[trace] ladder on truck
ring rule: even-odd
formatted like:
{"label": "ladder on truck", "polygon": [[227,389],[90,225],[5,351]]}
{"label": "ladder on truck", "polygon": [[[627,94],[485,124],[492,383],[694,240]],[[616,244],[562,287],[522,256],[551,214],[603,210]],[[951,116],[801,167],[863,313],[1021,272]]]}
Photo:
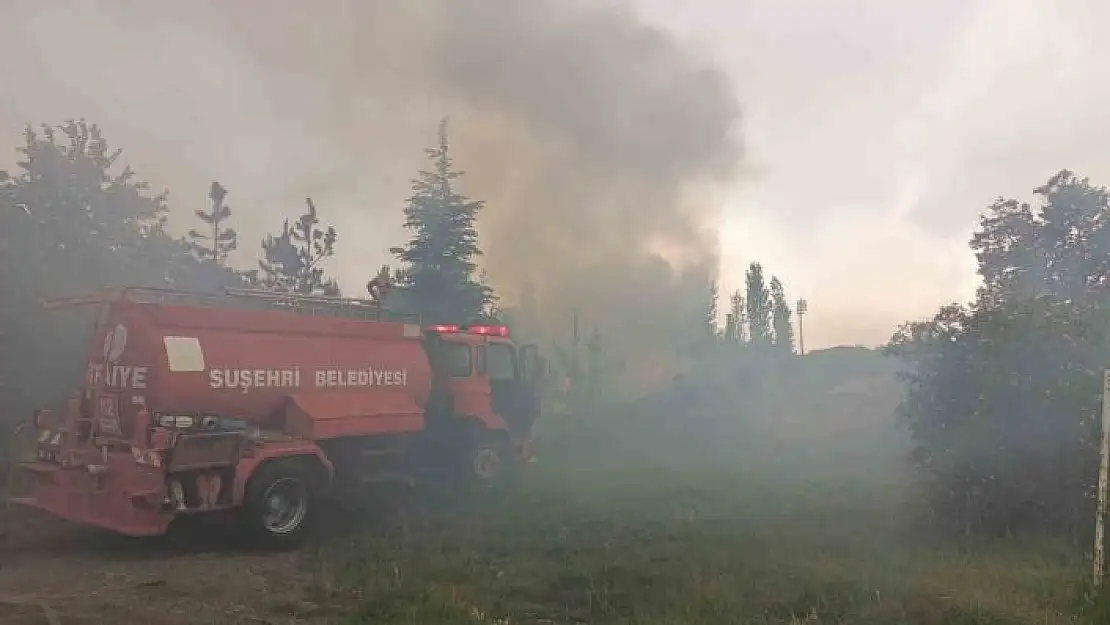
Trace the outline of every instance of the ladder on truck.
{"label": "ladder on truck", "polygon": [[308,295],[259,289],[227,287],[220,292],[206,292],[154,287],[123,287],[85,296],[49,299],[43,302],[44,307],[49,310],[81,306],[104,304],[123,299],[142,303],[280,310],[301,314],[359,318],[366,320],[420,323],[419,314],[400,313],[384,307],[377,300],[329,296]]}

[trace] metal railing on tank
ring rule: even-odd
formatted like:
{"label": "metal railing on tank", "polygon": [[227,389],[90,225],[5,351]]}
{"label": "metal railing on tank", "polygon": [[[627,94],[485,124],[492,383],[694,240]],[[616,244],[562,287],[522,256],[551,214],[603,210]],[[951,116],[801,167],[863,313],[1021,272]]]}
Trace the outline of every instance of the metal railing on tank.
{"label": "metal railing on tank", "polygon": [[308,295],[260,289],[240,288],[227,288],[220,292],[204,292],[152,287],[125,287],[105,291],[91,295],[46,300],[43,304],[47,310],[80,306],[106,304],[123,299],[143,303],[156,303],[170,305],[202,306],[281,310],[300,314],[358,318],[368,320],[420,323],[420,315],[397,312],[385,307],[375,300],[355,298]]}

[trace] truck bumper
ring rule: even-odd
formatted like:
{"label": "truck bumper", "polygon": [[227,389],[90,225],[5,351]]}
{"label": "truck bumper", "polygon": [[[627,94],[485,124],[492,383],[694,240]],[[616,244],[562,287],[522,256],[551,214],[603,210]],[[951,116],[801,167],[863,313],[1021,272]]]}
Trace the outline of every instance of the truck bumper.
{"label": "truck bumper", "polygon": [[161,474],[145,474],[128,458],[110,459],[106,466],[86,466],[64,467],[54,463],[39,461],[21,463],[18,470],[22,472],[21,478],[26,487],[24,496],[13,497],[13,503],[47,512],[72,522],[106,529],[123,535],[139,537],[164,534],[173,516],[161,509],[165,491]]}

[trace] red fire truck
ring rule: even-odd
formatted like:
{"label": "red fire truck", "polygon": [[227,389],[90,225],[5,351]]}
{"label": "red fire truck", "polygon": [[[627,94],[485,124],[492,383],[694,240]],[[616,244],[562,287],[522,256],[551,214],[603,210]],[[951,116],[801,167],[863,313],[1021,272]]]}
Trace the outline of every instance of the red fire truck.
{"label": "red fire truck", "polygon": [[482,485],[495,484],[530,456],[531,426],[539,414],[543,362],[534,345],[516,346],[504,326],[422,325],[392,318],[371,300],[301,297],[247,290],[230,290],[219,297],[165,290],[131,288],[100,295],[47,302],[46,307],[97,306],[97,313],[84,384],[59,416],[41,409],[32,416],[38,437],[34,460],[19,465],[29,489],[15,501],[75,521],[134,536],[161,535],[176,517],[222,512],[254,536],[275,544],[296,544],[308,531],[322,495],[373,482],[460,479]]}

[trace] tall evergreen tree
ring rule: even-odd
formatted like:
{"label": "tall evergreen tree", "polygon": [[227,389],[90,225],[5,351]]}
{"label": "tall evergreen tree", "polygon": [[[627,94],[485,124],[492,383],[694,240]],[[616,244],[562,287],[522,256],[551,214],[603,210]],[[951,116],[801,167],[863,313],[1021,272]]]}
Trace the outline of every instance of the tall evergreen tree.
{"label": "tall evergreen tree", "polygon": [[224,225],[231,215],[233,210],[224,202],[228,191],[217,181],[212,181],[208,197],[211,203],[208,210],[196,209],[195,214],[206,226],[208,233],[202,233],[194,229],[188,232],[188,246],[198,260],[210,260],[221,265],[225,264],[229,253],[237,249],[237,234],[235,230]]}
{"label": "tall evergreen tree", "polygon": [[465,322],[481,317],[493,300],[492,290],[476,277],[476,260],[482,253],[478,245],[476,219],[484,204],[461,195],[454,187],[454,182],[464,173],[455,169],[450,154],[446,119],[439,126],[437,147],[425,151],[432,163],[431,171],[421,171],[412,186],[414,194],[408,199],[404,212],[406,219],[404,226],[413,234],[406,246],[392,248],[391,252],[402,262],[402,268],[398,271],[399,287],[405,290],[407,304],[428,321],[448,321]]}
{"label": "tall evergreen tree", "polygon": [[794,354],[794,334],[792,322],[792,311],[787,301],[783,285],[777,277],[773,276],[770,285],[770,289],[772,304],[772,322],[774,334],[774,346],[784,354]]}
{"label": "tall evergreen tree", "polygon": [[726,314],[726,322],[724,336],[726,342],[733,343],[743,343],[745,340],[745,327],[747,319],[744,294],[738,290],[730,294],[729,303],[729,310]]}
{"label": "tall evergreen tree", "polygon": [[332,279],[326,278],[320,263],[333,255],[337,234],[334,227],[321,228],[316,208],[311,198],[306,198],[307,210],[292,225],[286,219],[281,233],[277,235],[267,235],[262,243],[263,259],[259,261],[260,273],[256,279],[263,288],[305,295],[319,295],[334,296],[339,294],[338,284]]}
{"label": "tall evergreen tree", "polygon": [[772,319],[772,304],[769,290],[766,285],[762,265],[753,261],[746,273],[746,294],[745,299],[750,341],[754,344],[761,345],[767,345],[771,343]]}
{"label": "tall evergreen tree", "polygon": [[719,312],[719,284],[714,280],[710,285],[709,299],[706,317],[707,334],[712,343],[716,343],[718,339],[719,333],[717,319]]}

